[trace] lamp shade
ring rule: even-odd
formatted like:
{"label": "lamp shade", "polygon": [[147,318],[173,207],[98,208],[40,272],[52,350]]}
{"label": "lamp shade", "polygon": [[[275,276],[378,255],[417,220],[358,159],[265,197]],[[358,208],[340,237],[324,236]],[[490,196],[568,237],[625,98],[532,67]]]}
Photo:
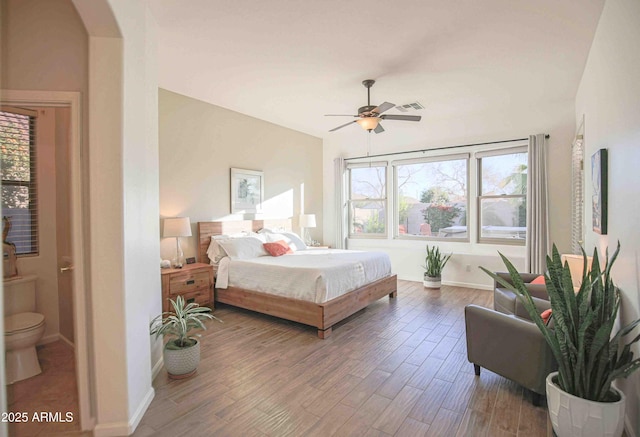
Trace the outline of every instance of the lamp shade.
{"label": "lamp shade", "polygon": [[163,228],[163,237],[188,237],[192,236],[190,220],[189,217],[178,217],[174,218],[165,218]]}
{"label": "lamp shade", "polygon": [[301,214],[299,217],[299,226],[303,228],[315,228],[316,226],[316,218],[315,214]]}
{"label": "lamp shade", "polygon": [[371,130],[375,129],[378,125],[380,118],[374,117],[364,117],[366,118],[361,118],[356,121],[363,129],[367,130]]}

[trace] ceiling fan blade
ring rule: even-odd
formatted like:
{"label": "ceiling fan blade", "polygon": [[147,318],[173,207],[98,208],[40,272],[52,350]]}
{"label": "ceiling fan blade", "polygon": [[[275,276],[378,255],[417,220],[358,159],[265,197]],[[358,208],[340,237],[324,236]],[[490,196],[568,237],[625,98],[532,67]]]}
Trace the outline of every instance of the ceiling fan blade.
{"label": "ceiling fan blade", "polygon": [[413,121],[419,121],[421,120],[421,116],[409,115],[399,115],[389,114],[387,115],[381,115],[380,118],[383,119],[392,120]]}
{"label": "ceiling fan blade", "polygon": [[384,132],[385,130],[379,122],[377,126],[374,130],[375,133],[378,134]]}
{"label": "ceiling fan blade", "polygon": [[357,120],[354,120],[342,125],[330,130],[329,132],[332,132],[347,126],[353,123],[357,122]]}
{"label": "ceiling fan blade", "polygon": [[395,104],[388,102],[384,102],[384,103],[380,105],[371,112],[377,112],[375,113],[381,114],[386,111],[396,106],[395,105]]}
{"label": "ceiling fan blade", "polygon": [[358,115],[346,114],[326,114],[323,116],[340,116],[355,117],[359,117]]}

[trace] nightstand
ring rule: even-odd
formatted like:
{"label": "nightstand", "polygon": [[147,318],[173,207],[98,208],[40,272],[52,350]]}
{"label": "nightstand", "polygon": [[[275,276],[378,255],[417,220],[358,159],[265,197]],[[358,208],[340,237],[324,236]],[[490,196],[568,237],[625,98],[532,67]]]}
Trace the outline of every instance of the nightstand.
{"label": "nightstand", "polygon": [[163,312],[173,311],[169,298],[175,300],[178,295],[182,295],[186,303],[193,302],[197,303],[202,306],[208,306],[214,310],[213,287],[213,266],[202,263],[193,263],[195,264],[184,265],[182,269],[161,269],[162,296],[162,302]]}

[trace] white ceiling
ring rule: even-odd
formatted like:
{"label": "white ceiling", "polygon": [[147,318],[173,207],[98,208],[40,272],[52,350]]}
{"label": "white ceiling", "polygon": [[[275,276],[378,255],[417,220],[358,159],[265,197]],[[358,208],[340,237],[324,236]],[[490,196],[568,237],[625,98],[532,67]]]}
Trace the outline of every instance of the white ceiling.
{"label": "white ceiling", "polygon": [[[311,1],[297,0],[152,0],[150,4],[159,26],[159,84],[163,88],[319,137],[354,134],[363,130],[355,124],[334,133],[327,133],[329,129],[347,122],[349,118],[323,117],[326,113],[353,114],[366,103],[366,91],[360,81],[370,78],[378,80],[372,89],[372,104],[421,102],[426,108],[416,113],[423,116],[421,123],[428,123],[430,117],[445,117],[463,112],[477,112],[489,108],[508,107],[514,101],[544,102],[574,99],[604,0],[370,0],[363,2],[336,0]],[[386,136],[397,126],[411,122],[385,121]]]}

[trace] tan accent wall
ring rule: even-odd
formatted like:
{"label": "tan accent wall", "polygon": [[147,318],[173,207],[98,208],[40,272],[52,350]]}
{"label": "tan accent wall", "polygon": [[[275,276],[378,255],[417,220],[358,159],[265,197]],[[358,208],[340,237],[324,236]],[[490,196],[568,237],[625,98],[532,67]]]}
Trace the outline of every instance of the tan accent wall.
{"label": "tan accent wall", "polygon": [[[240,218],[244,217],[230,214],[230,167],[264,171],[265,218],[294,217],[294,229],[298,232],[297,216],[302,212],[317,214],[317,227],[309,230],[314,239],[322,241],[322,205],[323,193],[322,170],[322,139],[311,136],[160,88],[159,95],[160,191],[160,212],[162,217],[189,216],[192,223],[193,237],[180,239],[186,257],[196,256],[196,222]],[[175,252],[175,238],[165,238],[161,244],[162,259],[170,259]]]}

